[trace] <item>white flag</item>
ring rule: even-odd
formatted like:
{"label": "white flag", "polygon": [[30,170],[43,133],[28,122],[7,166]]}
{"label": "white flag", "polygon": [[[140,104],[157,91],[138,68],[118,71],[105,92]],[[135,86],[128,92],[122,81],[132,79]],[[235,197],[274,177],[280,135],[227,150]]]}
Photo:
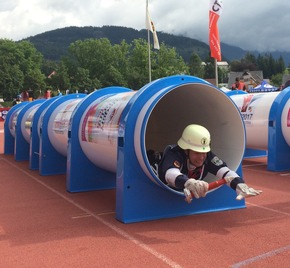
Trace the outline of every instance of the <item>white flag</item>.
{"label": "white flag", "polygon": [[149,11],[148,10],[148,6],[146,9],[146,28],[151,31],[153,35],[154,47],[156,49],[160,49],[159,42],[157,35],[157,33],[153,22],[150,17]]}

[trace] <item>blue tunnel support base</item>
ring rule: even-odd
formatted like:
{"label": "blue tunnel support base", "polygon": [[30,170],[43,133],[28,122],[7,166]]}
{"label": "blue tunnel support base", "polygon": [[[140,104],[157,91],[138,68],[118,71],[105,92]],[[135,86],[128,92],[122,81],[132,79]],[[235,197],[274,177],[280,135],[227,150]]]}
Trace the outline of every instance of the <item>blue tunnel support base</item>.
{"label": "blue tunnel support base", "polygon": [[134,163],[129,155],[119,148],[119,159],[122,163],[118,165],[116,201],[116,219],[124,223],[129,223],[168,218],[197,214],[237,209],[245,208],[245,204],[244,200],[239,201],[235,200],[237,194],[231,188],[225,185],[208,194],[205,198],[195,199],[189,204],[185,201],[185,196],[182,194],[175,194],[168,190],[159,186],[148,178],[140,169],[134,169],[134,166],[138,166],[138,162]]}
{"label": "blue tunnel support base", "polygon": [[269,153],[265,150],[261,150],[255,149],[246,148],[244,156],[245,159],[250,158],[262,157],[266,157],[268,154]]}
{"label": "blue tunnel support base", "polygon": [[48,128],[51,115],[58,106],[67,101],[72,100],[79,98],[83,98],[86,94],[71,94],[56,98],[56,100],[51,103],[47,109],[42,119],[42,123],[40,132],[39,165],[39,173],[42,175],[48,175],[65,174],[67,169],[67,157],[58,152],[54,147],[50,141],[48,132],[52,130]]}
{"label": "blue tunnel support base", "polygon": [[6,155],[10,155],[14,154],[15,150],[15,138],[11,133],[9,128],[10,126],[10,120],[13,120],[15,113],[19,113],[22,108],[29,103],[27,102],[23,102],[14,106],[8,111],[4,124],[4,154]]}
{"label": "blue tunnel support base", "polygon": [[122,92],[131,91],[129,89],[121,87],[107,87],[94,92],[89,95],[80,102],[77,109],[75,109],[72,117],[73,119],[70,123],[68,137],[68,150],[67,165],[66,190],[69,192],[78,192],[98,190],[113,189],[116,187],[116,174],[105,170],[98,167],[89,160],[83,151],[80,144],[78,132],[80,125],[81,119],[85,111],[95,100],[104,99],[114,94]]}
{"label": "blue tunnel support base", "polygon": [[71,152],[71,153],[67,159],[67,165],[66,190],[69,192],[80,192],[98,190],[114,189],[116,186],[116,173],[111,173],[97,167],[89,161],[85,155],[78,150],[75,154],[76,146]]}
{"label": "blue tunnel support base", "polygon": [[[169,188],[161,182],[157,178],[150,169],[150,165],[146,153],[147,149],[146,138],[148,119],[159,98],[173,89],[179,90],[181,86],[190,83],[205,83],[205,81],[185,76],[176,76],[163,79],[157,80],[139,90],[130,100],[123,112],[119,123],[118,140],[118,153],[116,195],[116,219],[124,223],[129,223],[190,215],[204,213],[246,208],[244,200],[236,201],[236,191],[225,185],[207,194],[206,198],[194,199],[189,205],[185,200],[184,192],[178,192]],[[241,162],[239,164],[237,173],[241,175]],[[143,112],[142,116],[136,112],[134,114],[134,108],[141,113]],[[152,102],[144,103],[148,97]],[[153,94],[156,97],[153,102]],[[239,116],[239,119],[242,125],[242,120]],[[136,138],[138,138],[138,142],[134,142]],[[146,111],[142,108],[146,106]],[[142,95],[142,99],[138,97]]]}
{"label": "blue tunnel support base", "polygon": [[16,161],[24,161],[29,160],[30,143],[31,139],[28,143],[23,135],[21,128],[21,123],[25,114],[31,109],[36,106],[38,106],[46,100],[42,99],[39,99],[41,100],[34,100],[33,102],[29,102],[19,113],[17,120],[17,124],[15,136],[15,152],[14,157]]}
{"label": "blue tunnel support base", "polygon": [[283,171],[290,170],[290,148],[285,139],[282,132],[281,124],[282,124],[281,120],[281,116],[286,103],[290,97],[290,88],[286,88],[278,94],[271,107],[269,115],[268,138],[268,163],[267,167],[269,171]]}
{"label": "blue tunnel support base", "polygon": [[40,143],[39,167],[39,171],[40,175],[48,175],[65,174],[66,168],[66,162],[67,158],[56,151],[51,143],[48,138],[48,134],[41,134]]}
{"label": "blue tunnel support base", "polygon": [[31,136],[29,152],[29,168],[32,170],[38,170],[39,168],[39,158],[40,152],[39,154],[40,146],[40,139],[38,131],[38,124],[42,113],[52,102],[56,100],[57,97],[54,97],[47,100],[43,103],[40,106],[35,113],[33,117],[31,132]]}

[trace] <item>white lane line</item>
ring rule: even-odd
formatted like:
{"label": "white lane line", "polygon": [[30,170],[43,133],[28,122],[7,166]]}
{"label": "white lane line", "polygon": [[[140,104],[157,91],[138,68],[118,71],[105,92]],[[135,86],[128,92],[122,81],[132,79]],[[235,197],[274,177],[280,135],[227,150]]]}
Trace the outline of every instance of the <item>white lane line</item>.
{"label": "white lane line", "polygon": [[[270,251],[266,253],[261,254],[256,256],[242,261],[238,263],[232,265],[231,268],[237,268],[242,267],[255,262],[260,261],[264,259],[272,257],[286,251],[290,250],[290,245],[287,245],[287,246]],[[247,204],[263,209],[280,214],[287,215],[285,216],[290,216],[290,213],[286,213],[278,210],[272,209],[262,206],[247,202]]]}
{"label": "white lane line", "polygon": [[[76,219],[90,217],[93,215],[87,214],[80,214],[82,215],[72,216],[72,219]],[[97,213],[98,214],[94,213],[94,214],[99,216],[106,215],[115,214],[115,211],[111,211],[107,212]]]}
{"label": "white lane line", "polygon": [[284,252],[290,250],[290,245],[287,245],[287,246],[273,250],[263,254],[255,256],[255,257],[248,259],[245,260],[235,264],[230,267],[233,268],[237,268],[242,267],[255,262],[258,261],[260,261],[267,258],[272,257],[279,254]]}
{"label": "white lane line", "polygon": [[247,202],[245,203],[250,205],[253,206],[266,210],[280,214],[287,215],[285,216],[290,216],[290,213],[288,213],[277,210],[262,206]]}
{"label": "white lane line", "polygon": [[108,222],[84,207],[74,201],[56,190],[51,187],[40,180],[36,177],[27,172],[20,168],[16,165],[9,161],[5,159],[2,159],[5,161],[10,165],[17,169],[37,182],[46,188],[65,200],[81,210],[87,214],[88,214],[95,218],[95,219],[103,224],[123,237],[127,239],[141,248],[162,261],[168,265],[168,266],[176,268],[182,268],[182,266],[178,264],[166,256],[158,252],[152,248],[135,238],[131,235],[119,228],[115,225]]}

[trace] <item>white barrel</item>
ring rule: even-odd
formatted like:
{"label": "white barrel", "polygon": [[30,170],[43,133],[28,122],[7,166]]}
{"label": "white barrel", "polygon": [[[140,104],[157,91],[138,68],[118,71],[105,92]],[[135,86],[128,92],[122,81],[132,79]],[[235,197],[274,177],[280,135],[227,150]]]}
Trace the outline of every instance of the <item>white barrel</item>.
{"label": "white barrel", "polygon": [[10,118],[9,123],[9,129],[10,133],[14,139],[16,135],[15,132],[16,134],[16,127],[17,119],[22,107],[14,111]]}
{"label": "white barrel", "polygon": [[283,111],[281,117],[282,127],[281,125],[283,136],[288,145],[290,146],[290,98],[286,103],[283,109]]}
{"label": "white barrel", "polygon": [[[70,99],[61,103],[61,104],[57,106],[50,116],[50,118],[48,124],[48,136],[50,141],[53,146],[61,155],[66,156],[67,156],[68,133],[68,126],[73,112],[75,108],[82,99],[81,98],[78,98],[74,99]],[[45,114],[46,110],[42,113]]]}
{"label": "white barrel", "polygon": [[25,113],[22,120],[21,121],[21,131],[23,135],[23,136],[28,143],[30,142],[31,128],[33,117],[35,113],[41,104],[40,102],[39,104],[37,104],[28,109]]}
{"label": "white barrel", "polygon": [[274,101],[280,92],[269,92],[267,93],[241,94],[234,95],[230,96],[237,106],[240,111],[245,125],[246,133],[246,147],[255,149],[266,150],[268,149],[268,133],[269,115],[271,107]]}
{"label": "white barrel", "polygon": [[[225,93],[203,80],[188,76],[175,76],[153,81],[138,91],[123,92],[97,99],[87,106],[85,111],[80,118],[78,138],[82,150],[89,160],[101,169],[115,173],[117,168],[118,161],[117,157],[118,149],[125,145],[124,150],[133,152],[135,158],[130,159],[133,168],[140,167],[149,178],[155,182],[160,183],[149,164],[146,152],[151,149],[161,153],[168,144],[175,144],[180,137],[184,128],[189,124],[200,124],[206,127],[212,135],[212,148],[214,152],[227,162],[228,166],[235,170],[239,167],[243,157],[245,145],[245,131],[241,116],[235,104]],[[212,176],[208,175],[208,180]]]}
{"label": "white barrel", "polygon": [[97,166],[111,172],[115,172],[117,164],[117,141],[119,124],[120,118],[124,108],[132,97],[137,92],[128,92],[116,94],[109,97],[105,96],[98,99],[93,102],[84,113],[81,119],[81,123],[79,129],[79,141],[82,149],[85,153],[89,160]]}

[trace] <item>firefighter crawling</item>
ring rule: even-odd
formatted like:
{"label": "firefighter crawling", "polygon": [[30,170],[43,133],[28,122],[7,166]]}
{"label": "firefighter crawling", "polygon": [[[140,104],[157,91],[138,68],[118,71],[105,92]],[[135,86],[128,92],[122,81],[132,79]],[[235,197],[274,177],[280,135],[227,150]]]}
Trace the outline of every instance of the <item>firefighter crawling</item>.
{"label": "firefighter crawling", "polygon": [[209,184],[204,179],[208,173],[214,174],[217,180],[225,178],[228,183],[226,184],[236,191],[237,195],[236,199],[240,200],[246,197],[250,197],[260,195],[263,191],[250,188],[239,175],[228,167],[226,163],[217,156],[211,151],[210,144],[211,139],[209,131],[205,127],[195,124],[191,124],[186,127],[176,145],[168,145],[165,149],[158,167],[158,175],[160,180],[167,185],[175,189],[180,190],[185,189],[193,194],[195,198],[205,197],[209,189]]}

